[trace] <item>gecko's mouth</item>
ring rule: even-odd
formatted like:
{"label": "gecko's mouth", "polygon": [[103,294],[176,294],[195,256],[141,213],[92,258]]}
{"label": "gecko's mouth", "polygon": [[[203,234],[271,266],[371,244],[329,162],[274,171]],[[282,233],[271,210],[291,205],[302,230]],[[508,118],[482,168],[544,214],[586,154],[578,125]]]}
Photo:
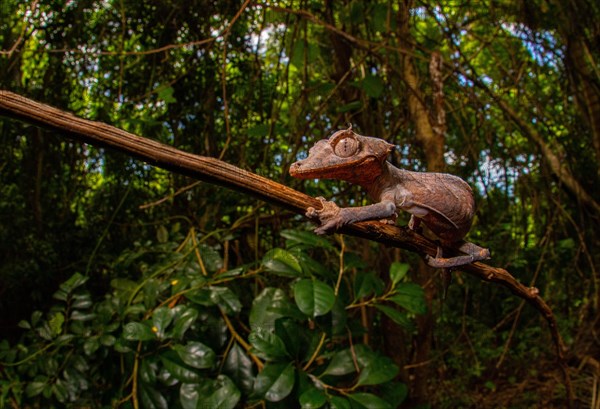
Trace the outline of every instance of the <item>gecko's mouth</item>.
{"label": "gecko's mouth", "polygon": [[340,176],[339,171],[345,169],[358,167],[366,158],[362,158],[352,163],[345,161],[339,164],[335,163],[328,166],[324,166],[316,168],[311,167],[310,164],[305,163],[306,159],[293,163],[290,167],[289,172],[292,177],[303,179],[316,178],[337,178]]}

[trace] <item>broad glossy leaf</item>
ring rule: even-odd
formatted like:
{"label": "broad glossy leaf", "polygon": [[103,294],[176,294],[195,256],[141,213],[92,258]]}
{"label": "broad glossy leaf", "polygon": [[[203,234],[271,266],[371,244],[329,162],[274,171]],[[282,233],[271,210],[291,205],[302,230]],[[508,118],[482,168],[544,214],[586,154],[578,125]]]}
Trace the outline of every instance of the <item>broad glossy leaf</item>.
{"label": "broad glossy leaf", "polygon": [[228,314],[232,314],[240,312],[242,306],[240,301],[236,294],[230,289],[226,287],[210,287],[211,295],[211,299],[214,303],[220,307]]}
{"label": "broad glossy leaf", "polygon": [[389,297],[389,300],[406,309],[407,310],[416,314],[422,314],[426,313],[427,309],[423,288],[414,283],[399,283],[396,287],[395,294]]}
{"label": "broad glossy leaf", "polygon": [[123,331],[123,339],[130,341],[147,341],[156,339],[156,334],[153,332],[151,327],[145,323],[137,322],[130,322],[124,326]]}
{"label": "broad glossy leaf", "polygon": [[275,274],[290,277],[304,276],[303,271],[299,261],[291,252],[280,248],[275,248],[266,253],[262,260],[262,264],[266,270]]}
{"label": "broad glossy leaf", "polygon": [[409,264],[405,263],[393,262],[390,268],[390,277],[393,287],[398,283],[405,277],[407,273],[409,268]]}
{"label": "broad glossy leaf", "polygon": [[252,330],[262,329],[271,331],[274,330],[275,320],[284,316],[281,312],[273,309],[273,306],[286,304],[290,303],[284,291],[277,288],[267,287],[254,299],[249,316],[249,323]]}
{"label": "broad glossy leaf", "polygon": [[245,393],[250,393],[252,390],[254,382],[254,375],[253,362],[242,348],[235,342],[229,351],[225,360],[223,370],[236,384],[240,386]]}
{"label": "broad glossy leaf", "polygon": [[347,399],[337,396],[333,396],[330,400],[330,408],[333,409],[351,409],[351,405],[349,401]]}
{"label": "broad glossy leaf", "polygon": [[174,346],[173,348],[184,363],[195,368],[202,369],[213,367],[216,361],[216,354],[211,348],[200,342],[195,342],[193,341],[188,343],[184,346],[179,344]]}
{"label": "broad glossy leaf", "polygon": [[276,360],[285,358],[289,356],[284,343],[281,338],[270,331],[262,329],[258,329],[249,334],[248,339],[252,346],[255,354],[260,357],[267,360]]}
{"label": "broad glossy leaf", "polygon": [[288,229],[289,230],[284,230],[279,234],[291,242],[291,244],[303,244],[312,247],[324,248],[332,251],[333,247],[329,240],[324,237],[316,235],[314,233],[302,230]]}
{"label": "broad glossy leaf", "polygon": [[295,319],[284,317],[275,321],[275,334],[282,340],[285,350],[294,357],[299,358],[306,354],[309,345],[310,331],[304,323],[300,324]]}
{"label": "broad glossy leaf", "polygon": [[207,288],[201,288],[196,290],[185,293],[185,297],[193,303],[198,304],[204,306],[211,306],[215,305],[215,300],[212,296],[212,291]]}
{"label": "broad glossy leaf", "polygon": [[378,386],[378,396],[384,399],[384,400],[392,405],[392,407],[399,407],[405,401],[408,396],[408,388],[406,384],[399,382],[389,382]]}
{"label": "broad glossy leaf", "polygon": [[297,306],[303,313],[311,317],[316,317],[328,313],[332,308],[335,302],[335,295],[333,289],[328,285],[316,279],[303,279],[294,284],[294,295]]}
{"label": "broad glossy leaf", "polygon": [[300,404],[302,409],[317,409],[326,404],[327,398],[326,394],[321,390],[311,385],[306,391],[301,394],[299,398]]}
{"label": "broad glossy leaf", "polygon": [[173,338],[178,340],[182,339],[185,333],[196,320],[199,314],[197,309],[191,307],[181,306],[182,308],[175,311],[175,320],[171,334]]}
{"label": "broad glossy leaf", "polygon": [[387,402],[375,395],[370,393],[356,393],[347,395],[350,399],[358,403],[368,409],[393,409],[391,405]]}
{"label": "broad glossy leaf", "polygon": [[145,409],[168,409],[169,407],[168,403],[165,397],[152,385],[145,384],[144,382],[140,382],[139,387],[139,394],[142,405]]}
{"label": "broad glossy leaf", "polygon": [[197,382],[201,379],[200,375],[194,370],[188,367],[179,357],[174,351],[167,351],[160,354],[160,359],[166,371],[177,380],[190,383]]}
{"label": "broad glossy leaf", "polygon": [[241,393],[232,381],[226,375],[219,375],[214,383],[214,390],[211,394],[201,395],[199,399],[197,408],[231,409],[235,408],[241,397]]}
{"label": "broad glossy leaf", "polygon": [[173,310],[167,306],[162,306],[153,311],[152,317],[153,331],[155,331],[158,338],[160,339],[164,338],[166,330],[172,321],[174,316]]}
{"label": "broad glossy leaf", "polygon": [[382,312],[397,324],[411,332],[415,330],[415,325],[413,321],[409,319],[406,313],[402,311],[398,311],[398,310],[392,307],[384,305],[375,305],[376,308]]}
{"label": "broad glossy leaf", "polygon": [[363,368],[375,359],[375,354],[369,348],[362,344],[354,345],[354,348],[347,348],[336,353],[332,358],[323,375],[334,375],[339,376],[348,374],[356,371],[357,364],[360,370]]}
{"label": "broad glossy leaf", "polygon": [[391,380],[398,374],[399,368],[388,358],[384,356],[378,356],[361,370],[357,384],[358,386],[382,384]]}
{"label": "broad glossy leaf", "polygon": [[292,363],[275,363],[271,364],[266,364],[261,373],[258,374],[255,381],[254,390],[257,395],[264,398],[269,401],[274,402],[280,401],[289,395],[293,388],[295,381],[295,369]]}
{"label": "broad glossy leaf", "polygon": [[191,384],[185,383],[181,385],[180,392],[180,401],[183,409],[201,409],[205,408],[216,409],[233,409],[240,400],[241,394],[235,385],[227,376],[219,375],[215,380],[209,379],[204,379],[197,383]]}

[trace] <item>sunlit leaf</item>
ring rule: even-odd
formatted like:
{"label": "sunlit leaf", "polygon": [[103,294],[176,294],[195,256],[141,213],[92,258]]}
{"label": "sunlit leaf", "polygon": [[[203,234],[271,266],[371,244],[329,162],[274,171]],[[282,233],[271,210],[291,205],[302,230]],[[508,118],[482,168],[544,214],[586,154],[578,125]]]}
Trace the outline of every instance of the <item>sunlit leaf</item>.
{"label": "sunlit leaf", "polygon": [[297,258],[290,252],[286,250],[278,248],[274,248],[266,253],[262,260],[262,264],[267,271],[284,276],[293,277],[302,276],[303,272],[302,268]]}

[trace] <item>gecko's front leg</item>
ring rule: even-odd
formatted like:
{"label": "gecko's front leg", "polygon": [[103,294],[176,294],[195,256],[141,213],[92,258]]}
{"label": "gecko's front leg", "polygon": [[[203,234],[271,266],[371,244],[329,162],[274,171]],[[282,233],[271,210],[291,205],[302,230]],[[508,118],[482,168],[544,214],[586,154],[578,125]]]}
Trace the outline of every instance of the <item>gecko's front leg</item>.
{"label": "gecko's front leg", "polygon": [[366,220],[376,220],[393,218],[395,215],[396,207],[394,202],[386,201],[367,206],[360,207],[342,208],[338,207],[334,202],[328,201],[321,197],[316,198],[321,202],[323,208],[318,210],[312,207],[307,208],[306,216],[311,219],[319,222],[320,226],[313,231],[318,234],[323,234],[335,232],[344,225]]}
{"label": "gecko's front leg", "polygon": [[313,207],[309,207],[305,215],[310,219],[318,222],[320,226],[314,229],[314,233],[321,235],[335,231],[343,225],[340,215],[342,209],[333,202],[329,201],[322,197],[316,197],[321,202],[322,208],[317,210]]}

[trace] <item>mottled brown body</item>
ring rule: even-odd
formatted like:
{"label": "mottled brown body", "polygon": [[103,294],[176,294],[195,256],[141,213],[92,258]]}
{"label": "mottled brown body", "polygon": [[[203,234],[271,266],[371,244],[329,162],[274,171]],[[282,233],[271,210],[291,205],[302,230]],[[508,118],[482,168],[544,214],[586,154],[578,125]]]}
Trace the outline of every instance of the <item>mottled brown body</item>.
{"label": "mottled brown body", "polygon": [[[382,220],[393,223],[399,210],[411,213],[410,229],[418,229],[421,222],[446,245],[459,243],[470,230],[475,208],[473,194],[469,185],[461,179],[453,175],[442,173],[414,172],[396,168],[385,160],[394,147],[381,139],[358,135],[349,128],[335,133],[330,139],[317,142],[311,149],[307,158],[291,165],[290,174],[294,177],[305,179],[314,178],[338,179],[361,185],[376,204],[354,208],[340,208],[332,202],[319,198],[324,208],[317,210],[311,207],[307,211],[307,217],[318,220],[321,225],[314,230],[319,234],[330,233],[347,224],[365,220]],[[459,249],[469,255],[445,259],[438,257],[430,259],[428,264],[439,267],[453,267],[489,257],[489,251],[470,243],[465,242],[460,244]]]}

